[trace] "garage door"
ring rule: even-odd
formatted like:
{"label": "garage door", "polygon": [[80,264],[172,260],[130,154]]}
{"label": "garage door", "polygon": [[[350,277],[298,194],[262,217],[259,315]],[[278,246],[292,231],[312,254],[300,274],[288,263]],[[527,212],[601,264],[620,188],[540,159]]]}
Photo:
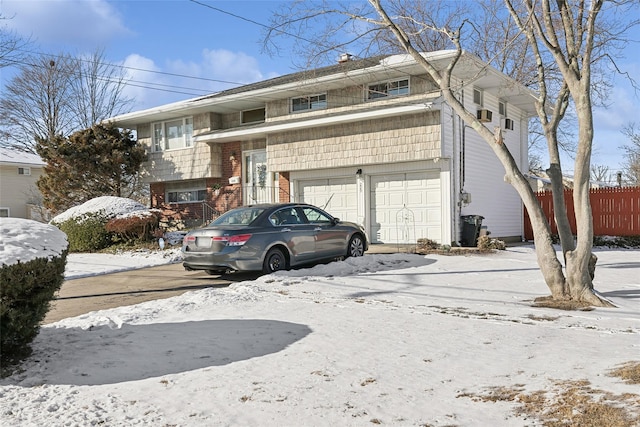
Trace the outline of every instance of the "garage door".
{"label": "garage door", "polygon": [[380,243],[414,243],[419,238],[427,238],[440,242],[441,238],[441,193],[440,182],[438,173],[415,172],[389,175],[371,176],[371,224],[370,237],[373,242]]}
{"label": "garage door", "polygon": [[300,201],[314,205],[324,209],[330,214],[343,220],[357,222],[357,192],[355,178],[333,178],[331,179],[320,179],[299,181],[298,186],[298,192]]}

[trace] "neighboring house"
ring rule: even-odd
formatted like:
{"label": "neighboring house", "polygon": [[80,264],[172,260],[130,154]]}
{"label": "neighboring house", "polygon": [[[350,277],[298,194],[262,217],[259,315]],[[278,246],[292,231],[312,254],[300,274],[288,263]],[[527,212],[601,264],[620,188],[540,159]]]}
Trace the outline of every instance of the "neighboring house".
{"label": "neighboring house", "polygon": [[37,180],[43,173],[45,164],[38,155],[3,148],[0,148],[0,217],[10,217],[32,219],[40,221],[48,221],[47,215],[41,205],[42,197],[36,185]]}
{"label": "neighboring house", "polygon": [[[149,158],[143,169],[150,185],[152,206],[179,212],[185,218],[202,218],[211,210],[223,211],[239,205],[263,202],[304,201],[323,207],[337,217],[364,225],[373,243],[403,243],[428,238],[444,244],[460,241],[461,215],[481,215],[492,236],[520,239],[523,234],[523,208],[516,191],[504,181],[504,170],[488,145],[445,104],[435,83],[409,55],[395,55],[358,60],[350,59],[328,67],[287,75],[198,98],[113,117],[112,121],[121,127],[137,130],[138,140],[148,146]],[[535,112],[532,92],[466,52],[456,67],[453,83],[458,87],[459,99],[491,128],[502,126],[505,142],[520,168],[527,168],[527,122]],[[445,67],[455,52],[442,51],[425,54],[438,67]]]}
{"label": "neighboring house", "polygon": [[[551,185],[551,181],[547,173],[544,171],[536,170],[538,171],[530,171],[527,178],[532,189],[537,192],[542,191],[549,191],[552,189]],[[606,188],[618,187],[622,186],[618,183],[591,180],[590,185],[590,189]],[[565,190],[573,189],[574,183],[574,176],[565,174],[563,177],[563,186]]]}

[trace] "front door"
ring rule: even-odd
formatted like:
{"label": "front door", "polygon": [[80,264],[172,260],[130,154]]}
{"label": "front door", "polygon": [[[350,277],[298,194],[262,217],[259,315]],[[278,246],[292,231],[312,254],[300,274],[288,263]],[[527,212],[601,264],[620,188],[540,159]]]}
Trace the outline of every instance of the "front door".
{"label": "front door", "polygon": [[243,184],[244,192],[244,198],[245,204],[271,203],[273,201],[272,194],[273,183],[270,175],[267,170],[267,159],[266,150],[244,151],[244,171],[245,171]]}

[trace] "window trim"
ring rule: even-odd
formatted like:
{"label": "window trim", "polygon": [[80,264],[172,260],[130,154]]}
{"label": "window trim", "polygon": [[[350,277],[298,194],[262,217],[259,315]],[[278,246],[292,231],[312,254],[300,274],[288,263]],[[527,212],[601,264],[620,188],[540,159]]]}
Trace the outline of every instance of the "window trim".
{"label": "window trim", "polygon": [[[484,90],[480,88],[474,87],[473,90],[473,100],[475,104],[481,107],[484,107]],[[476,99],[476,94],[478,95],[477,98],[479,99]]]}
{"label": "window trim", "polygon": [[[193,116],[186,116],[177,118],[151,123],[151,152],[160,152],[191,148],[193,147],[193,143],[194,123]],[[176,122],[180,120],[182,121],[182,146],[169,148],[169,142],[167,128],[167,123]],[[160,125],[160,140],[156,140],[156,127]],[[190,123],[190,129],[188,126]]]}
{"label": "window trim", "polygon": [[31,168],[29,167],[18,167],[17,169],[18,175],[26,176],[30,176],[31,174]]}
{"label": "window trim", "polygon": [[[365,101],[369,102],[378,100],[383,99],[387,99],[393,97],[406,96],[411,93],[411,84],[410,79],[409,77],[403,78],[392,80],[381,81],[367,84],[365,91]],[[396,91],[400,90],[405,87],[399,85],[395,88],[390,89],[390,84],[405,82],[406,80],[406,93],[390,93],[390,91]],[[387,86],[384,91],[372,90],[372,87],[379,86],[383,85]],[[371,96],[372,92],[378,94],[378,96]]]}
{"label": "window trim", "polygon": [[[327,92],[295,97],[290,98],[289,105],[289,109],[290,113],[297,113],[317,110],[326,109],[328,105],[327,100]],[[308,108],[294,109],[294,101],[299,100],[306,99],[308,100],[307,107]],[[318,98],[318,100],[315,104],[311,99],[314,98]],[[324,101],[320,101],[319,97],[324,97]],[[319,105],[321,106],[314,107],[314,105]]]}
{"label": "window trim", "polygon": [[508,113],[507,102],[503,100],[499,100],[498,102],[498,106],[499,114],[500,116],[505,118],[508,117]]}
{"label": "window trim", "polygon": [[[181,204],[198,203],[206,201],[207,189],[205,188],[194,188],[190,189],[170,190],[165,192],[166,203],[171,204]],[[179,194],[185,194],[188,193],[195,193],[197,200],[179,200]],[[171,201],[170,194],[176,194],[176,201]],[[200,199],[199,197],[202,192],[203,197]]]}
{"label": "window trim", "polygon": [[0,212],[4,211],[6,212],[6,216],[4,216],[1,214],[0,213],[0,217],[4,217],[9,218],[11,217],[11,213],[10,210],[12,210],[8,207],[0,207]]}

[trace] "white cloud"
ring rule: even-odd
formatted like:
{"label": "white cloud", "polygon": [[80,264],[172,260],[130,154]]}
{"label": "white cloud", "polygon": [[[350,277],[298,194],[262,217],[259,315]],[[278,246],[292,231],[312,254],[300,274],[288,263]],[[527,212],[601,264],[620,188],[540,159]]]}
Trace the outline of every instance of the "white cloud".
{"label": "white cloud", "polygon": [[252,83],[266,78],[259,69],[259,64],[256,58],[242,52],[234,52],[224,49],[204,49],[199,63],[179,60],[169,61],[167,65],[167,70],[172,73],[200,78],[205,80],[184,79],[182,83],[185,87],[201,88],[210,92],[214,92],[243,84]]}
{"label": "white cloud", "polygon": [[71,44],[85,48],[93,48],[98,45],[103,45],[114,38],[133,33],[126,26],[117,10],[104,0],[87,1],[83,0],[34,0],[28,1],[4,0],[2,4],[3,14],[7,18],[6,23],[8,27],[25,37],[30,37],[39,44]]}
{"label": "white cloud", "polygon": [[127,75],[131,80],[124,94],[135,99],[136,103],[135,109],[142,109],[154,107],[164,104],[217,92],[225,89],[266,79],[278,75],[271,72],[267,77],[259,70],[259,64],[257,59],[242,52],[232,52],[224,49],[214,50],[205,49],[199,61],[168,60],[164,65],[158,64],[151,59],[139,54],[130,54],[121,64],[127,68]]}
{"label": "white cloud", "polygon": [[125,96],[135,100],[134,110],[148,108],[156,106],[176,100],[174,94],[166,90],[172,83],[168,76],[156,73],[162,70],[157,66],[153,60],[137,54],[129,54],[121,64],[125,67],[129,82],[124,92]]}

